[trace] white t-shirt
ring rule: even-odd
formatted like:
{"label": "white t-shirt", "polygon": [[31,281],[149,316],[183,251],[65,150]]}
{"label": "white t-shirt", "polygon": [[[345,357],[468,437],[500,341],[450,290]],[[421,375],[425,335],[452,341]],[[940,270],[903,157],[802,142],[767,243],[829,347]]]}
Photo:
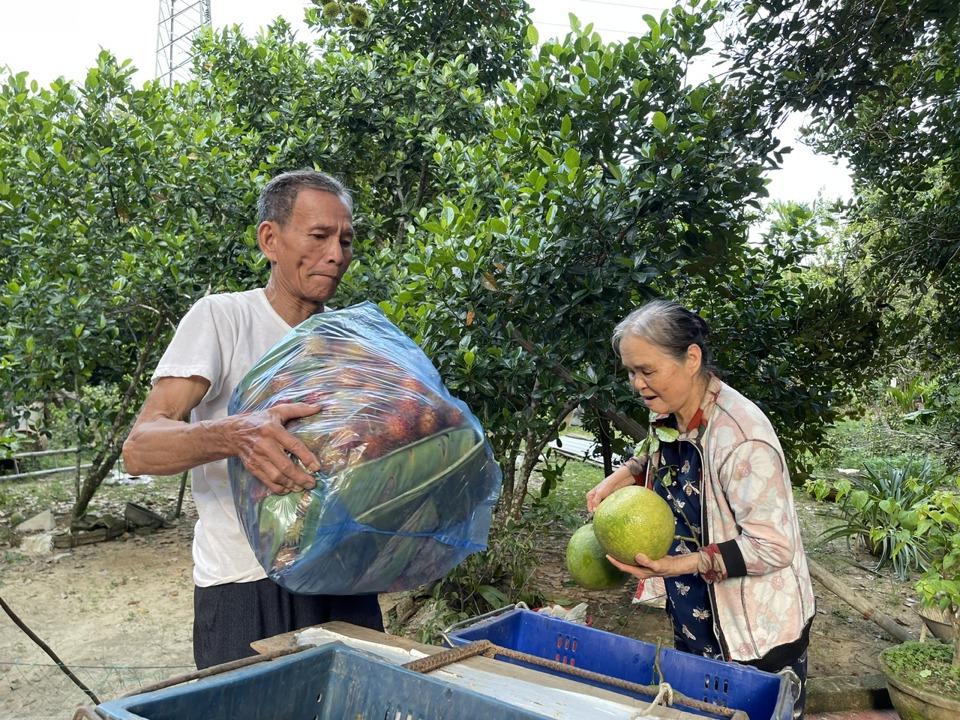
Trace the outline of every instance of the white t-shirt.
{"label": "white t-shirt", "polygon": [[[191,422],[226,418],[228,404],[234,389],[254,364],[292,329],[270,304],[262,288],[250,291],[206,296],[199,300],[182,319],[173,338],[151,378],[200,376],[210,381],[210,387],[201,402],[191,413]],[[192,470],[192,493],[198,513],[193,542],[194,582],[199,586],[254,581],[267,577],[251,549],[237,515],[229,481],[226,459],[201,465]]]}

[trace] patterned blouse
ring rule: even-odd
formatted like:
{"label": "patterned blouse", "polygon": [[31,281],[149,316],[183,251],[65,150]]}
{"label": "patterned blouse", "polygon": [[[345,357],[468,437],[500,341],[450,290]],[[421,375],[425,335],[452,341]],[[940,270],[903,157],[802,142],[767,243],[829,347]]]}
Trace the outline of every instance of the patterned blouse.
{"label": "patterned blouse", "polygon": [[[686,438],[661,443],[659,447],[660,462],[655,469],[653,488],[672,507],[676,521],[676,536],[670,550],[671,555],[687,554],[698,551],[703,546],[701,505],[702,471],[702,455],[695,438],[691,439],[702,416],[699,412],[694,419],[694,431],[687,434]],[[664,578],[667,597],[667,609],[673,625],[675,647],[679,650],[709,657],[723,657],[714,631],[710,597],[707,583],[699,573]],[[676,429],[675,417],[671,416],[658,422],[654,426]]]}

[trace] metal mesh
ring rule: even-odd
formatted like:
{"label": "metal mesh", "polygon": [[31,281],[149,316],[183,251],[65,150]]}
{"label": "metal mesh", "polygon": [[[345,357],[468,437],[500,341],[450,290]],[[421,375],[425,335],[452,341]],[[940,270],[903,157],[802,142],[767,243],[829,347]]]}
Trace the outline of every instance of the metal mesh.
{"label": "metal mesh", "polygon": [[[22,720],[69,720],[77,706],[91,704],[90,698],[83,692],[54,664],[7,662],[0,661],[0,717]],[[194,670],[193,666],[161,666],[151,667],[70,665],[73,672],[104,702],[172,676]]]}

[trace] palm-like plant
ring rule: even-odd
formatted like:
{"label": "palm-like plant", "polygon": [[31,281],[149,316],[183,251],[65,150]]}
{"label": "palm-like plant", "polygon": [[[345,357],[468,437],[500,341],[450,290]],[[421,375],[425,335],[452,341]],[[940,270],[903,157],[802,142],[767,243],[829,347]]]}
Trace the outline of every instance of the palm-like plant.
{"label": "palm-like plant", "polygon": [[912,570],[924,570],[928,563],[928,554],[922,537],[916,533],[920,510],[940,483],[941,478],[934,474],[929,458],[900,466],[889,464],[880,467],[864,466],[865,475],[838,488],[836,513],[825,513],[840,520],[821,535],[823,542],[844,538],[850,543],[862,543],[877,559],[876,570],[890,564],[899,579],[906,580]]}

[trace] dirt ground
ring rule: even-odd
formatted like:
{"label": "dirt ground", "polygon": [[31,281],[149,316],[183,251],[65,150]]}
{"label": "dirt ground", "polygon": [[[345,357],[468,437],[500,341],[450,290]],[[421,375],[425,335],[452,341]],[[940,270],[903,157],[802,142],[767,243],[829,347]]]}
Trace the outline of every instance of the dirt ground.
{"label": "dirt ground", "polygon": [[[44,560],[28,559],[9,552],[0,568],[0,596],[103,701],[150,683],[193,669],[191,647],[192,599],[190,543],[195,515],[188,497],[184,514],[176,527],[145,536],[127,535],[119,539],[60,552]],[[6,617],[0,617],[0,717],[25,720],[70,719],[77,706],[90,700],[54,666],[51,660]],[[537,578],[546,597],[566,605],[586,600],[594,626],[623,634],[669,645],[671,634],[665,611],[631,604],[632,588],[606,592],[586,592],[570,586],[565,574],[563,554],[569,532],[563,530],[545,542]],[[892,643],[876,625],[859,617],[855,610],[817,584],[818,613],[811,635],[810,676],[876,674],[878,652]],[[807,551],[857,591],[866,594],[877,606],[917,633],[920,628],[909,583],[900,583],[887,574],[878,576],[853,564],[870,562],[863,554],[853,558],[842,542],[818,548],[814,537],[824,521],[814,515],[814,502],[801,500],[799,510],[805,530]]]}

